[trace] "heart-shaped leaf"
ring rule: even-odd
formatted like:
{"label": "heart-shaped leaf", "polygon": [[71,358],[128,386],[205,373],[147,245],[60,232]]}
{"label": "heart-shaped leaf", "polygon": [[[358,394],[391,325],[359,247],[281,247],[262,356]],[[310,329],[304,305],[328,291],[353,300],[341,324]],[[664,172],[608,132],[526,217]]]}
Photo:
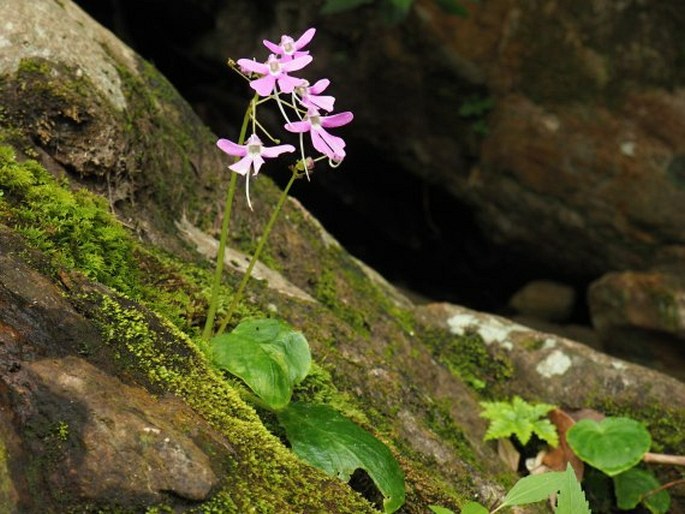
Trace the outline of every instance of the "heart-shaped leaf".
{"label": "heart-shaped leaf", "polygon": [[649,450],[651,443],[651,436],[645,427],[637,421],[629,418],[615,417],[608,417],[600,422],[588,419],[581,420],[568,430],[566,435],[568,444],[579,458],[610,476],[614,476],[631,468],[641,461],[645,453]]}
{"label": "heart-shaped leaf", "polygon": [[294,452],[305,461],[331,475],[347,482],[356,468],[366,471],[384,497],[384,512],[392,513],[402,506],[405,500],[404,475],[389,449],[371,434],[326,405],[295,403],[278,412],[278,418],[285,431]]}
{"label": "heart-shaped leaf", "polygon": [[304,336],[282,321],[271,319],[255,319],[242,322],[230,333],[217,336],[209,342],[213,361],[218,368],[223,369],[242,379],[267,406],[274,410],[281,409],[289,403],[294,386],[305,378],[311,366],[311,356],[309,346]]}
{"label": "heart-shaped leaf", "polygon": [[650,472],[640,469],[633,468],[626,471],[614,477],[614,489],[616,496],[617,506],[622,510],[630,510],[635,508],[642,501],[652,514],[666,514],[669,510],[671,501],[670,496],[667,491],[663,490],[655,494],[649,495],[643,498],[644,495],[660,487],[660,483]]}

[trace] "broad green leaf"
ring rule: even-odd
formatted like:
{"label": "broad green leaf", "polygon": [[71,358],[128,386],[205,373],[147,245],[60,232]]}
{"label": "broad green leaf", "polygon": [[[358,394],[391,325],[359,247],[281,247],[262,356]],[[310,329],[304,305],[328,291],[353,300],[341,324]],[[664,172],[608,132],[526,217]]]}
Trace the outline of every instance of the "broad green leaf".
{"label": "broad green leaf", "polygon": [[545,500],[552,494],[560,490],[564,483],[565,477],[565,472],[549,472],[541,474],[526,476],[518,481],[506,495],[501,506],[513,506],[527,504]]}
{"label": "broad green leaf", "polygon": [[289,403],[294,386],[305,378],[311,366],[311,356],[309,346],[304,336],[282,321],[271,319],[257,319],[242,322],[230,333],[217,336],[210,341],[211,354],[214,363],[218,368],[223,369],[242,379],[265,404],[275,410],[281,409]]}
{"label": "broad green leaf", "polygon": [[467,9],[463,6],[461,2],[457,0],[436,0],[436,2],[441,9],[447,13],[464,17],[468,16],[469,13]]}
{"label": "broad green leaf", "polygon": [[489,514],[489,510],[482,505],[476,502],[468,502],[463,506],[461,510],[461,514]]}
{"label": "broad green leaf", "polygon": [[569,429],[566,435],[569,446],[579,458],[610,476],[614,476],[631,468],[641,461],[645,453],[649,450],[651,443],[651,436],[645,427],[637,421],[629,418],[613,417],[607,417],[599,423],[593,420],[585,419],[578,422]]}
{"label": "broad green leaf", "polygon": [[552,446],[558,446],[558,437],[556,429],[547,418],[540,419],[555,407],[544,403],[530,404],[516,395],[511,402],[483,402],[479,404],[485,409],[480,415],[492,421],[485,435],[485,440],[509,437],[515,435],[523,445],[527,444],[533,433]]}
{"label": "broad green leaf", "polygon": [[618,507],[623,510],[630,510],[635,508],[641,501],[645,505],[652,514],[662,514],[668,512],[670,505],[670,496],[667,491],[663,490],[653,495],[647,496],[643,501],[643,495],[659,487],[660,483],[649,471],[633,468],[613,477],[615,494]]}
{"label": "broad green leaf", "polygon": [[580,484],[570,463],[568,463],[557,499],[557,506],[554,514],[592,514]]}
{"label": "broad green leaf", "polygon": [[310,464],[347,482],[355,470],[360,469],[366,471],[384,497],[384,509],[386,513],[392,513],[403,505],[405,499],[404,474],[389,449],[375,437],[328,406],[315,404],[294,403],[277,413],[278,418],[285,431],[294,452],[301,458]]}
{"label": "broad green leaf", "polygon": [[[456,514],[452,510],[444,507],[433,505],[429,505],[429,509],[435,514]],[[468,511],[465,511],[463,507],[462,508],[461,513],[467,512],[467,514],[468,514]],[[485,514],[489,514],[487,510],[485,510]]]}
{"label": "broad green leaf", "polygon": [[321,14],[334,14],[342,12],[356,8],[362,5],[369,4],[374,0],[326,0],[324,4],[321,9]]}

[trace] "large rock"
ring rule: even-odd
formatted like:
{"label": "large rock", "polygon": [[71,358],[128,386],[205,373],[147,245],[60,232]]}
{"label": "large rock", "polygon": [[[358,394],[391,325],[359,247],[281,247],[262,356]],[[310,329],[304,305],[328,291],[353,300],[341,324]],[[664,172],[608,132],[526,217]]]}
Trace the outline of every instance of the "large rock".
{"label": "large rock", "polygon": [[[535,1],[496,0],[469,4],[470,17],[447,16],[433,0],[416,1],[407,21],[394,25],[383,24],[378,8],[367,6],[338,15],[323,16],[294,2],[277,2],[259,18],[242,15],[251,10],[249,1],[220,3],[216,26],[196,39],[192,50],[198,58],[215,60],[264,55],[260,39],[312,25],[318,27],[315,61],[311,65],[312,76],[327,76],[333,80],[332,92],[341,98],[341,107],[355,111],[354,131],[347,131],[370,154],[360,159],[361,166],[381,156],[391,170],[396,163],[472,205],[486,235],[492,239],[515,247],[529,258],[556,270],[591,278],[616,269],[640,269],[667,263],[681,266],[685,243],[684,182],[685,98],[682,48],[671,42],[679,40],[685,14],[677,0],[669,0],[648,8],[634,2],[615,3],[609,0],[581,6],[573,0]],[[383,194],[374,190],[368,202],[359,191],[355,200],[343,187],[341,195],[373,219],[384,219]],[[455,222],[452,237],[461,238]]]}

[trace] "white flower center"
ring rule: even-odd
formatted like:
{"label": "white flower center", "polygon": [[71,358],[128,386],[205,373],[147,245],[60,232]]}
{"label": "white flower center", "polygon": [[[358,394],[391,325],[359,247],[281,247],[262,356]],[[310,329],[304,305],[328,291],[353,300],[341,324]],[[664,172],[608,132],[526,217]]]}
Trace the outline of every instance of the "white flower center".
{"label": "white flower center", "polygon": [[271,59],[270,58],[268,62],[270,74],[276,76],[281,74],[281,65],[279,61],[275,58]]}
{"label": "white flower center", "polygon": [[285,36],[283,36],[280,45],[286,55],[291,55],[295,52],[294,41],[291,37]]}
{"label": "white flower center", "polygon": [[247,151],[249,155],[253,157],[257,156],[261,154],[261,146],[263,146],[259,143],[253,143],[247,145]]}
{"label": "white flower center", "polygon": [[306,96],[308,93],[308,83],[305,81],[303,84],[296,86],[294,90],[297,95],[302,98]]}
{"label": "white flower center", "polygon": [[320,125],[320,116],[318,115],[310,115],[309,118],[310,123],[313,127],[317,127],[317,129]]}

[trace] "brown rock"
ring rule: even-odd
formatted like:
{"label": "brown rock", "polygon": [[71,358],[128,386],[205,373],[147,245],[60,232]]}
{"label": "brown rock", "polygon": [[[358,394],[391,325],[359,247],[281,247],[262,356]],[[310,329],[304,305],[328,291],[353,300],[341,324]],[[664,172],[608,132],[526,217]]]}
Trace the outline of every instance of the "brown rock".
{"label": "brown rock", "polygon": [[568,319],[574,306],[575,298],[575,291],[571,287],[555,282],[540,280],[530,282],[514,294],[508,304],[520,314],[545,321],[564,321]]}

